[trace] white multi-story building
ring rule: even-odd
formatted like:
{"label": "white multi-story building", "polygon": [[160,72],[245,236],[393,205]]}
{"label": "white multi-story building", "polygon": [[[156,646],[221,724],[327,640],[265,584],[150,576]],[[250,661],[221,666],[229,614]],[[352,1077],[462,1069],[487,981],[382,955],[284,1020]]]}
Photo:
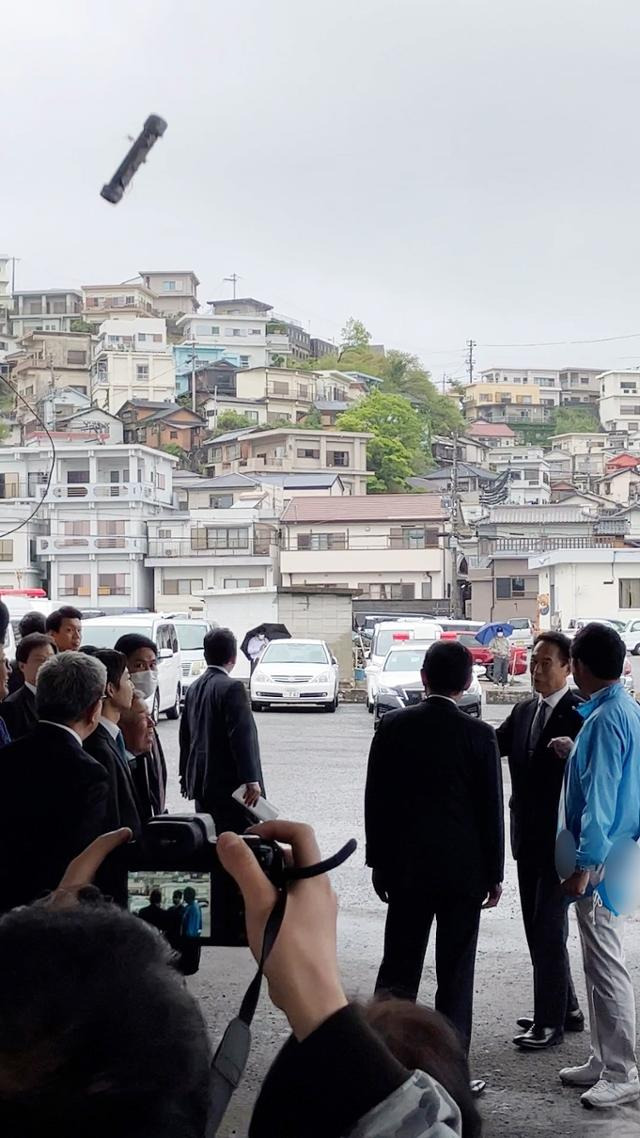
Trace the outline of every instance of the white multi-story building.
{"label": "white multi-story building", "polygon": [[[57,445],[52,465],[51,447],[38,444],[25,447],[0,449],[0,532],[7,536],[0,539],[0,584],[12,588],[45,585],[53,602],[71,603],[83,608],[121,609],[125,607],[153,608],[153,576],[145,561],[147,550],[147,523],[151,518],[173,515],[172,471],[176,458],[143,446],[104,444]],[[40,502],[40,506],[26,525],[10,535],[7,531],[34,511]]]}
{"label": "white multi-story building", "polygon": [[92,371],[92,397],[98,406],[114,414],[129,400],[142,399],[158,402],[172,402],[175,398],[175,363],[173,353],[167,344],[165,319],[157,318],[108,319],[100,327]]}
{"label": "white multi-story building", "polygon": [[0,330],[4,329],[7,314],[11,309],[13,304],[13,300],[11,292],[11,268],[13,259],[6,254],[0,254]]}
{"label": "white multi-story building", "polygon": [[539,389],[539,398],[534,399],[534,403],[540,403],[548,407],[556,407],[560,405],[562,392],[558,370],[541,368],[514,368],[495,367],[481,371],[479,382],[483,384],[512,384],[524,390]]}
{"label": "white multi-story building", "polygon": [[561,392],[561,401],[563,405],[576,406],[587,404],[597,404],[600,397],[600,383],[601,369],[587,368],[560,368],[559,377]]}
{"label": "white multi-story building", "polygon": [[271,587],[276,584],[277,550],[276,545],[277,523],[275,519],[265,519],[261,510],[237,506],[227,509],[198,509],[177,513],[170,519],[165,518],[148,521],[149,545],[146,564],[154,571],[154,603],[157,611],[187,611],[202,608],[202,593],[214,589],[249,589]]}
{"label": "white multi-story building", "polygon": [[542,449],[516,446],[509,449],[499,448],[490,451],[488,457],[489,465],[499,475],[509,470],[509,502],[514,504],[529,505],[541,505],[549,502],[551,497],[549,464],[544,457]]}
{"label": "white multi-story building", "polygon": [[250,297],[208,302],[212,313],[183,317],[177,322],[183,333],[184,341],[192,341],[202,345],[211,344],[216,345],[238,355],[241,368],[248,368],[284,365],[286,359],[292,355],[288,334],[278,329],[277,323],[270,329],[272,306]]}
{"label": "white multi-story building", "polygon": [[280,566],[283,586],[301,586],[331,588],[351,588],[372,599],[439,599],[448,597],[451,554],[448,548],[450,525],[437,495],[381,495],[332,497],[295,497],[290,501],[281,518],[282,532]]}
{"label": "white multi-story building", "polygon": [[[36,420],[35,410],[42,417],[43,402],[51,393],[67,389],[85,397],[89,395],[92,337],[85,332],[32,331],[19,341],[19,350],[7,359],[12,367],[12,379],[20,398],[16,404],[16,417],[19,424],[26,424]],[[48,426],[54,425],[49,421]]]}
{"label": "white multi-story building", "polygon": [[626,370],[624,371],[606,371],[600,377],[601,387],[599,408],[601,421],[605,432],[617,431],[639,432],[640,428],[640,370]]}
{"label": "white multi-story building", "polygon": [[200,306],[197,298],[197,290],[200,282],[192,270],[182,270],[180,271],[140,271],[139,275],[145,287],[150,290],[154,297],[154,309],[163,316],[174,316],[185,314],[195,313]]}
{"label": "white multi-story building", "polygon": [[11,320],[13,334],[19,338],[31,332],[71,332],[75,322],[82,321],[83,300],[81,292],[71,289],[49,289],[44,290],[16,291],[13,298],[14,304]]}

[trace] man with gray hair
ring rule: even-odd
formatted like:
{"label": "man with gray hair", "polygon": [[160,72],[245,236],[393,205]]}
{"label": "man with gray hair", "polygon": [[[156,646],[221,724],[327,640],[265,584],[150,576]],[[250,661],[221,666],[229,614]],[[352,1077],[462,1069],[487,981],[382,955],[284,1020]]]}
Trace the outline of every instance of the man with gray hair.
{"label": "man with gray hair", "polygon": [[95,729],[100,719],[107,678],[105,667],[99,660],[77,652],[65,652],[52,658],[40,668],[37,679],[36,704],[39,721],[33,733],[3,748],[0,770],[0,912],[25,903],[54,888],[68,862],[105,829],[108,795],[108,780],[104,768],[83,750],[83,742]]}

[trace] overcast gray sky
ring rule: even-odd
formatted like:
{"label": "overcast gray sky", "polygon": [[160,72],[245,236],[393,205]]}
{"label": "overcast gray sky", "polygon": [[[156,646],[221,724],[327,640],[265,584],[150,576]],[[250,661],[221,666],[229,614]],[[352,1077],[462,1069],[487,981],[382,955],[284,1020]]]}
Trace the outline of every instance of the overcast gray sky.
{"label": "overcast gray sky", "polygon": [[[124,280],[142,269],[194,268],[202,281],[201,300],[230,295],[221,279],[235,271],[241,276],[240,290],[302,320],[316,334],[335,339],[349,314],[362,318],[378,342],[416,352],[439,380],[443,370],[461,376],[465,340],[478,340],[478,365],[634,367],[640,360],[640,339],[547,348],[487,346],[640,334],[640,148],[638,144],[640,5],[636,0],[301,0],[112,0],[102,5],[84,0],[25,0],[2,6],[2,92],[0,249],[18,257],[17,288],[75,286]],[[113,208],[98,194],[151,111],[168,119],[168,129],[122,202]]]}

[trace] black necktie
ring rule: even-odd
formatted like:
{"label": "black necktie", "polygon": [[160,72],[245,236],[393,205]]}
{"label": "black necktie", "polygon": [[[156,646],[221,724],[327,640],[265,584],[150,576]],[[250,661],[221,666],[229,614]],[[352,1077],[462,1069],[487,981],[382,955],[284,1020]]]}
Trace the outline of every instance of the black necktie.
{"label": "black necktie", "polygon": [[550,709],[548,704],[543,700],[540,701],[532,722],[529,740],[529,753],[532,754],[538,746],[546,724],[546,720]]}

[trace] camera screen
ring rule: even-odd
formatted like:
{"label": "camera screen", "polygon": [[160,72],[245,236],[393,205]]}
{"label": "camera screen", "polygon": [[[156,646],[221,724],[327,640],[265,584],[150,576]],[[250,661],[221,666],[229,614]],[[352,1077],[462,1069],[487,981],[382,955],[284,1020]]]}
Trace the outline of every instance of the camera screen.
{"label": "camera screen", "polygon": [[211,937],[212,914],[211,909],[211,874],[207,872],[195,872],[176,870],[146,870],[127,871],[128,903],[129,911],[165,933],[170,942],[196,938],[202,939]]}

